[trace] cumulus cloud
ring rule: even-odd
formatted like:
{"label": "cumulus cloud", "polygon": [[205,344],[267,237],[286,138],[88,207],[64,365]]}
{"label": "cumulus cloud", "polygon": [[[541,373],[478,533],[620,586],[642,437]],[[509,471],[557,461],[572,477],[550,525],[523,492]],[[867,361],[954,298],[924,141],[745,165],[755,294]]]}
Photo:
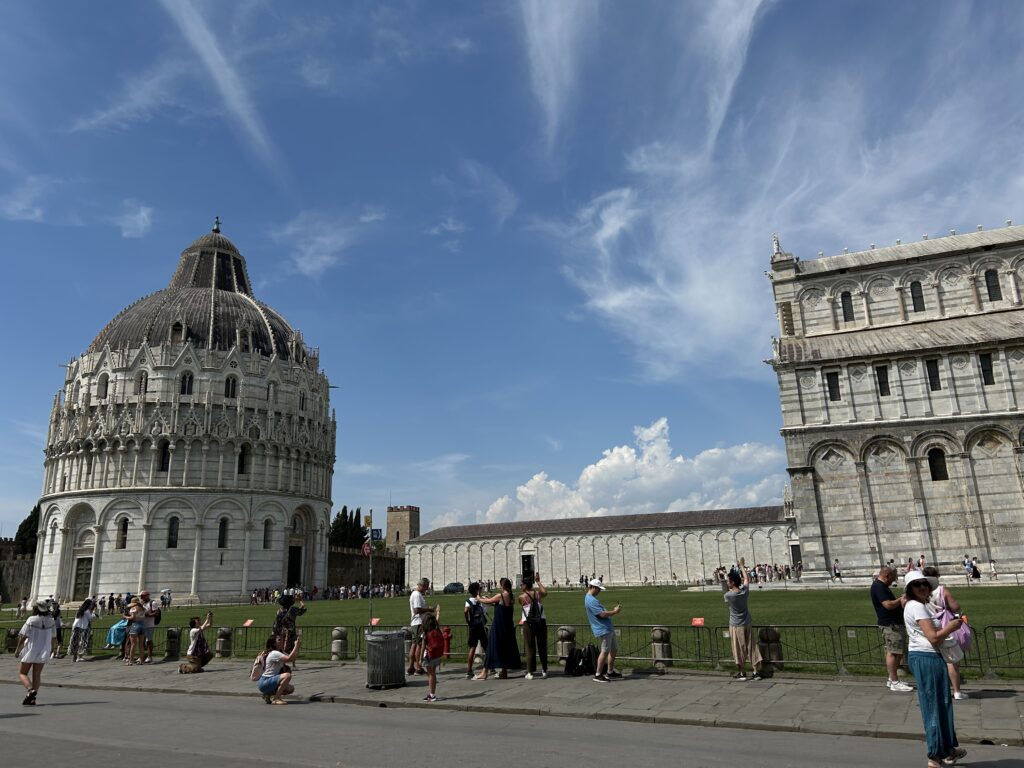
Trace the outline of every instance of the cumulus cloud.
{"label": "cumulus cloud", "polygon": [[503,495],[476,517],[481,522],[651,513],[673,510],[688,510],[755,506],[780,502],[786,480],[785,459],[782,448],[754,443],[707,449],[690,458],[672,453],[668,420],[662,417],[648,426],[634,428],[634,445],[622,445],[605,450],[599,460],[583,469],[574,483],[564,483],[541,471],[517,488],[514,495]]}
{"label": "cumulus cloud", "polygon": [[143,237],[149,233],[152,225],[154,209],[141,203],[137,200],[129,199],[123,202],[123,212],[113,218],[113,223],[119,227],[123,238],[138,238]]}

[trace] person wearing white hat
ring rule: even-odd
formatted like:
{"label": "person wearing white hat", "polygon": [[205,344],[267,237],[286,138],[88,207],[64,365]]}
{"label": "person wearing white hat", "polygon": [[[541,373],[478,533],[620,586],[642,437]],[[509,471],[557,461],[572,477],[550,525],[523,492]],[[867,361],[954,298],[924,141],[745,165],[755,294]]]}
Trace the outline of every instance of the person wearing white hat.
{"label": "person wearing white hat", "polygon": [[600,641],[600,650],[596,666],[594,680],[598,682],[607,683],[614,677],[622,677],[621,673],[614,669],[614,664],[617,651],[617,641],[611,617],[621,612],[621,605],[617,604],[610,610],[605,609],[596,596],[605,589],[600,579],[591,579],[588,584],[587,594],[585,598],[585,607],[594,637]]}
{"label": "person wearing white hat", "polygon": [[15,654],[20,659],[19,679],[27,692],[22,704],[30,707],[36,704],[36,696],[41,684],[41,678],[44,665],[51,656],[51,644],[55,629],[55,621],[51,615],[52,607],[50,603],[45,601],[36,601],[32,606],[33,615],[28,618],[19,633]]}
{"label": "person wearing white hat", "polygon": [[912,570],[904,576],[906,601],[904,609],[904,619],[909,641],[908,663],[917,683],[919,704],[925,731],[928,755],[928,768],[939,768],[944,765],[952,765],[966,755],[966,750],[959,747],[956,734],[950,682],[945,661],[939,650],[945,640],[962,625],[959,615],[942,628],[937,609],[928,601],[932,592],[938,585],[938,579],[926,577],[922,571]]}

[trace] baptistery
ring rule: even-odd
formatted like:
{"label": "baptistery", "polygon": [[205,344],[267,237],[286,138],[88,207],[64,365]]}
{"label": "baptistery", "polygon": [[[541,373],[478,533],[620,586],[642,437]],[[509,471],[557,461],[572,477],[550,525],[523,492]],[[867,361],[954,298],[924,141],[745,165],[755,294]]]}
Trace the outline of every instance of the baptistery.
{"label": "baptistery", "polygon": [[75,601],[96,594],[165,589],[203,601],[236,599],[258,586],[324,584],[327,571],[327,542],[337,424],[329,403],[329,382],[319,366],[319,353],[278,313],[254,297],[245,258],[217,224],[183,251],[167,287],[136,301],[111,319],[81,356],[68,362],[63,389],[54,396],[46,447],[33,592]]}

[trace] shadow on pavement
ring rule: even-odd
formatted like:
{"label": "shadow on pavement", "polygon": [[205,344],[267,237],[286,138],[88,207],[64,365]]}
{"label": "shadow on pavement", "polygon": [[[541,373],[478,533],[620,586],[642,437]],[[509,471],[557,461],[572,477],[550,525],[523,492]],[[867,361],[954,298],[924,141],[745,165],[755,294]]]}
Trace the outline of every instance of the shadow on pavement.
{"label": "shadow on pavement", "polygon": [[987,690],[983,689],[983,690],[969,692],[969,697],[973,699],[987,699],[1010,698],[1014,698],[1020,695],[1018,692],[1005,690]]}
{"label": "shadow on pavement", "polygon": [[35,712],[23,712],[25,713],[20,713],[0,714],[0,720],[10,719],[35,716]]}

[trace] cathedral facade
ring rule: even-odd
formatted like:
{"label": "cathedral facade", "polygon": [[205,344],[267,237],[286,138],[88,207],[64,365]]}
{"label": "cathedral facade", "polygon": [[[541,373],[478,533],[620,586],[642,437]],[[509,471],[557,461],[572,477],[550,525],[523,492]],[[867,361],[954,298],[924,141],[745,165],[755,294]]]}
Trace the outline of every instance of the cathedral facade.
{"label": "cathedral facade", "polygon": [[1024,416],[1024,311],[1020,284],[1024,278],[1024,227],[1008,226],[858,252],[802,261],[783,251],[776,238],[770,273],[780,328],[769,362],[777,373],[794,509],[806,572],[825,573],[837,559],[845,573],[871,575],[881,562],[921,557],[953,573],[966,555],[1010,569],[1024,568]]}
{"label": "cathedral facade", "polygon": [[204,601],[237,598],[257,586],[325,584],[327,572],[327,546],[336,432],[326,376],[319,370],[319,356],[277,312],[254,298],[245,259],[217,225],[183,251],[168,287],[140,299],[113,318],[82,355],[67,364],[64,387],[54,398],[48,433],[33,593],[73,600],[113,592],[166,589]]}

